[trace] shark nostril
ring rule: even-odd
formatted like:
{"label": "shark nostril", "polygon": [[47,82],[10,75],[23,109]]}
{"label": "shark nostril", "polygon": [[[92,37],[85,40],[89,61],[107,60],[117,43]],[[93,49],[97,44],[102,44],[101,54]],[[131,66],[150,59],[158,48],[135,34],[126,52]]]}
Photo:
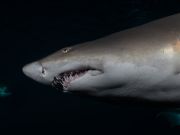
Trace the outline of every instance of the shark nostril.
{"label": "shark nostril", "polygon": [[42,74],[45,75],[46,73],[46,71],[44,67],[42,67]]}

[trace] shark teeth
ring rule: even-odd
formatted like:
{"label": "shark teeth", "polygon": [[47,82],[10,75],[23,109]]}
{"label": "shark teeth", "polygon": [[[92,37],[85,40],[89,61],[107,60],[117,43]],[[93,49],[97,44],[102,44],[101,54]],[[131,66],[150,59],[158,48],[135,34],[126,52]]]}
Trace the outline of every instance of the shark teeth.
{"label": "shark teeth", "polygon": [[56,88],[57,89],[61,89],[62,85],[63,87],[63,89],[66,90],[67,90],[67,89],[71,82],[72,81],[82,76],[89,70],[91,69],[83,69],[81,70],[70,71],[63,73],[58,74],[60,75],[55,76],[53,81],[52,82],[52,86]]}

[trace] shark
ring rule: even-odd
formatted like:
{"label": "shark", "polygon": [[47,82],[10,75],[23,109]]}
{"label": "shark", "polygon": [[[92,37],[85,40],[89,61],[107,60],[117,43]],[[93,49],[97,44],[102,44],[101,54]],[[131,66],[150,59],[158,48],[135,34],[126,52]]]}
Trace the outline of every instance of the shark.
{"label": "shark", "polygon": [[43,58],[23,66],[22,70],[25,75],[40,83],[53,86],[54,87],[65,92],[74,93],[84,93],[88,95],[96,97],[125,98],[131,98],[140,99],[148,101],[167,102],[173,102],[180,103],[180,14],[173,15],[154,20],[145,24],[113,33],[109,35],[93,40],[62,48],[59,50]]}

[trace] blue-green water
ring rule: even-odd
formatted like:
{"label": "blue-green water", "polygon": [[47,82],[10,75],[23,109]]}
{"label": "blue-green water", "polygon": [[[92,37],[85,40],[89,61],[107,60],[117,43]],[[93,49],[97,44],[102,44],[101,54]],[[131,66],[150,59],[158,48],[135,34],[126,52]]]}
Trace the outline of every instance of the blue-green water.
{"label": "blue-green water", "polygon": [[0,88],[0,97],[6,97],[11,95],[11,91],[10,93],[7,87],[8,86],[1,85]]}
{"label": "blue-green water", "polygon": [[165,121],[168,125],[172,127],[176,127],[180,126],[180,109],[177,108],[177,109],[168,110],[167,112],[160,112],[157,116],[162,119],[164,120],[162,121]]}

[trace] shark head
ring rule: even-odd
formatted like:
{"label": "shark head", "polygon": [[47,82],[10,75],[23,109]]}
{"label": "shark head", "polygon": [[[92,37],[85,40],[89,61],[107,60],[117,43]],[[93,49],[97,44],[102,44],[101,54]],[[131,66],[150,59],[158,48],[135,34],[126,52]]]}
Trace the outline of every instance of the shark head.
{"label": "shark head", "polygon": [[72,91],[79,92],[83,92],[90,93],[94,94],[111,88],[115,88],[122,84],[118,82],[122,79],[114,77],[117,75],[117,71],[116,67],[118,58],[115,52],[112,55],[111,48],[105,49],[105,47],[96,45],[92,42],[93,43],[83,44],[77,45],[63,48],[56,52],[48,56],[37,61],[31,63],[24,66],[22,70],[23,70],[24,74],[36,81],[43,84],[51,85],[58,89],[63,89],[64,92],[74,92]]}
{"label": "shark head", "polygon": [[169,102],[180,101],[180,86],[179,82],[180,78],[179,74],[180,68],[179,58],[180,54],[179,51],[180,45],[179,40],[180,22],[179,24],[180,14],[168,17],[127,30],[121,31],[102,38],[76,45],[63,48],[56,52],[46,57],[26,65],[23,68],[24,74],[36,81],[44,84],[51,85],[58,89],[62,89],[66,92],[82,92],[94,96],[122,97],[146,99],[153,101],[165,101]]}

